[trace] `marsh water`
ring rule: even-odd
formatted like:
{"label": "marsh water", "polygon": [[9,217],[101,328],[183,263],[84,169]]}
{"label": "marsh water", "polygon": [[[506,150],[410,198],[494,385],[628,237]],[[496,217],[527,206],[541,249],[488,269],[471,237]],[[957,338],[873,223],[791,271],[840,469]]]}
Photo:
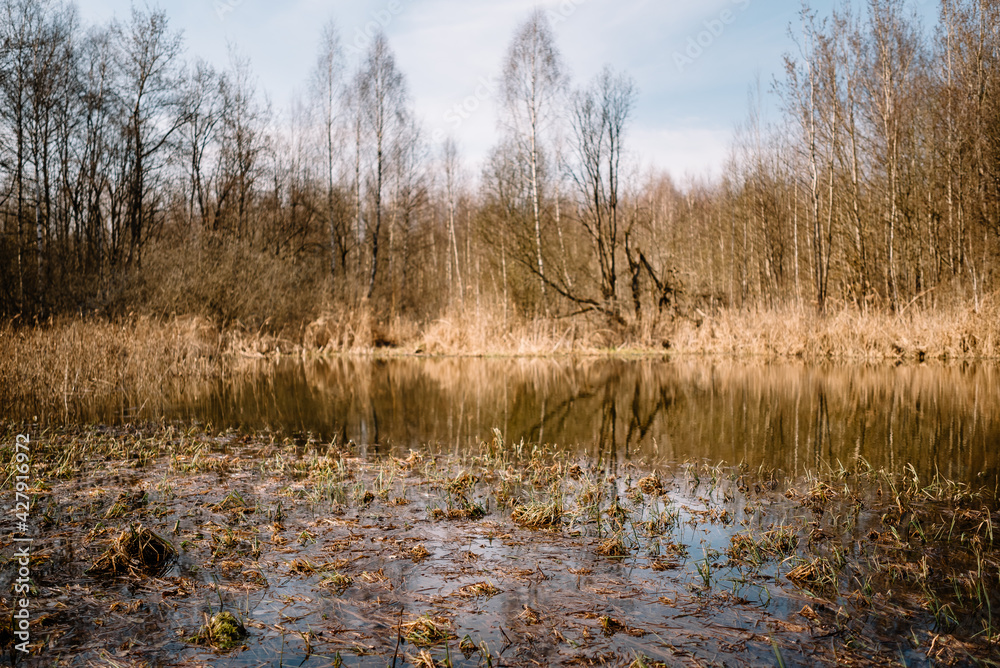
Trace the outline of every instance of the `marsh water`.
{"label": "marsh water", "polygon": [[[847,651],[854,665],[968,665],[965,656],[999,660],[994,619],[999,560],[992,535],[1000,530],[995,505],[948,485],[944,501],[931,503],[894,477],[852,468],[861,461],[928,482],[937,474],[996,495],[1000,433],[1000,367],[765,364],[701,359],[337,359],[254,364],[205,383],[164,380],[158,390],[121,387],[100,396],[24,396],[7,410],[14,418],[48,424],[128,424],[120,428],[54,429],[36,439],[37,470],[50,476],[36,491],[40,634],[44,651],[26,666],[47,665],[60,654],[94,663],[112,646],[127,665],[306,666],[386,666],[399,660],[409,665],[574,665],[708,665],[840,665]],[[178,554],[164,572],[121,579],[94,573],[91,565],[115,548],[133,521],[171,542]],[[220,609],[235,612],[250,633],[228,653],[198,643],[199,628]],[[446,631],[424,642],[406,629],[428,618]],[[521,522],[519,513],[559,505],[549,525]],[[0,517],[0,536],[14,533],[14,516]],[[0,589],[10,586],[14,570],[0,567]],[[477,450],[498,431],[505,444]],[[778,531],[790,541],[784,548],[768,542]]]}
{"label": "marsh water", "polygon": [[738,361],[586,358],[574,359],[391,359],[337,358],[330,360],[288,360],[248,366],[221,380],[175,387],[152,397],[123,389],[105,397],[75,397],[21,408],[26,415],[43,413],[49,421],[117,422],[143,420],[183,420],[222,429],[268,429],[287,436],[354,443],[369,453],[402,453],[427,445],[452,452],[474,447],[499,429],[508,443],[550,443],[604,460],[673,464],[690,460],[774,468],[794,476],[826,466],[851,465],[862,459],[875,466],[900,471],[911,465],[923,480],[936,474],[995,490],[1000,469],[1000,368],[993,365],[823,365],[750,363]]}

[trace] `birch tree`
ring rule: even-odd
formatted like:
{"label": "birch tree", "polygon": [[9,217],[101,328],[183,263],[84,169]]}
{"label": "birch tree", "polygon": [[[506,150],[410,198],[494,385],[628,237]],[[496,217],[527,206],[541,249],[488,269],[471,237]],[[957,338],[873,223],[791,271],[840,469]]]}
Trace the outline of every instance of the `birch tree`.
{"label": "birch tree", "polygon": [[542,154],[544,150],[545,132],[556,119],[557,102],[565,87],[564,70],[549,20],[541,9],[534,12],[517,30],[507,52],[500,89],[504,129],[513,139],[520,157],[527,166],[529,177],[531,216],[533,228],[535,260],[542,300],[545,301],[547,284],[542,240],[543,230]]}
{"label": "birch tree", "polygon": [[367,218],[367,234],[370,245],[370,260],[367,293],[368,300],[374,296],[379,271],[380,245],[386,206],[387,180],[390,174],[390,162],[393,156],[394,142],[399,140],[405,123],[404,116],[407,99],[407,93],[403,75],[398,69],[384,32],[379,32],[373,40],[356,80],[359,108],[359,140],[368,142],[371,151],[368,190],[371,203],[371,211]]}
{"label": "birch tree", "polygon": [[328,230],[331,250],[330,273],[335,293],[338,289],[338,266],[342,281],[347,279],[348,233],[348,221],[341,215],[343,208],[337,204],[338,195],[335,182],[340,143],[338,139],[338,127],[344,106],[342,102],[344,71],[345,66],[341,41],[336,24],[331,20],[324,26],[321,36],[319,52],[312,79],[312,87],[319,117],[325,166],[326,205],[328,218]]}

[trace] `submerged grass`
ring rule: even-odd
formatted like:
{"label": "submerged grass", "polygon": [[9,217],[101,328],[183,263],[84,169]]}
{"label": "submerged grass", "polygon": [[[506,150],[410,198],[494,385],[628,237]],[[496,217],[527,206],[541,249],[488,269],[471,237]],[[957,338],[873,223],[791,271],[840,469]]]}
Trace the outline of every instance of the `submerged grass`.
{"label": "submerged grass", "polygon": [[[211,651],[247,652],[246,665],[289,665],[294,657],[356,655],[362,664],[385,665],[404,658],[427,665],[454,665],[459,650],[475,665],[545,665],[557,660],[620,665],[674,665],[679,661],[705,662],[852,665],[931,662],[946,665],[1000,661],[1000,628],[993,612],[1000,606],[1000,522],[996,500],[982,491],[940,478],[921,480],[912,469],[881,471],[861,462],[792,479],[777,472],[699,463],[654,470],[632,463],[571,460],[562,450],[505,443],[500,436],[458,455],[428,449],[402,457],[362,457],[348,444],[285,440],[273,434],[212,433],[183,425],[155,425],[144,428],[48,430],[34,440],[35,504],[49,520],[36,541],[52,568],[39,568],[36,597],[41,610],[54,610],[37,629],[40,654],[84,663],[101,660],[81,638],[84,632],[116,635],[155,619],[162,633],[119,651],[122,661],[156,662],[168,656],[186,666],[211,661]],[[481,513],[436,521],[434,512],[464,509],[474,503]],[[79,602],[73,615],[59,616],[61,596]],[[5,424],[1,435],[18,432],[18,426]],[[234,613],[203,614],[205,606]],[[149,606],[151,591],[162,604]]]}

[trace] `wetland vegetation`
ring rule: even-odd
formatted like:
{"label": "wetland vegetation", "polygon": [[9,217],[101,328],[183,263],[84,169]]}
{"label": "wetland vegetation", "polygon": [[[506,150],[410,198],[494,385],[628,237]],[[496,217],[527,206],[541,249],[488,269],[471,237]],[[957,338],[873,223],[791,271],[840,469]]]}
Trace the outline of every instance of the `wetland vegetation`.
{"label": "wetland vegetation", "polygon": [[[352,443],[247,431],[212,432],[176,424],[42,430],[34,439],[33,505],[39,525],[32,587],[36,665],[416,666],[666,665],[990,665],[1000,660],[995,610],[1000,601],[1000,557],[995,539],[1000,523],[992,493],[940,477],[922,478],[909,466],[892,473],[861,462],[795,476],[762,467],[593,458],[556,447],[505,442],[500,432],[459,452],[433,447],[366,456]],[[29,426],[3,423],[5,442]]]}

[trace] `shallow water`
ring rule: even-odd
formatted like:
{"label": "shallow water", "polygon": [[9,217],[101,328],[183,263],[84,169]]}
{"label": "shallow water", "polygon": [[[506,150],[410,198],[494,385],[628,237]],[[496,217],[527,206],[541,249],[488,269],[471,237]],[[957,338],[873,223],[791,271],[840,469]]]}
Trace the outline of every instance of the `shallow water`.
{"label": "shallow water", "polygon": [[[229,412],[199,413],[197,400],[179,404],[168,426],[45,429],[34,443],[34,465],[40,477],[33,493],[36,654],[23,665],[218,666],[244,667],[323,666],[449,665],[842,665],[886,665],[900,657],[908,665],[971,665],[965,658],[1000,659],[992,611],[998,608],[1000,516],[993,505],[957,486],[926,487],[860,466],[813,476],[702,464],[668,465],[682,456],[664,449],[665,442],[694,444],[705,434],[743,434],[747,462],[784,461],[809,472],[809,463],[775,450],[786,427],[812,401],[829,415],[792,431],[805,441],[821,433],[834,452],[835,435],[869,427],[838,423],[841,397],[821,388],[836,376],[795,376],[768,366],[749,389],[747,367],[714,370],[706,378],[674,365],[603,363],[576,368],[577,394],[565,400],[564,423],[583,435],[609,413],[615,420],[609,439],[536,449],[499,439],[470,447],[475,431],[466,421],[457,447],[447,434],[404,458],[376,455],[376,450],[406,450],[406,441],[381,436],[365,442],[357,422],[322,432],[335,391],[308,383],[290,397],[297,410],[281,412],[276,376],[306,371],[292,366],[234,392],[225,400],[206,394]],[[143,572],[114,575],[94,570],[131,522],[140,522],[175,547],[177,558]],[[459,375],[468,393],[451,395],[424,376],[432,365],[373,366],[368,370],[419,371],[399,393],[446,403],[461,395],[488,404],[490,386]],[[209,647],[195,635],[220,608],[236,615],[249,633],[231,652]],[[185,415],[238,426],[236,398],[249,402],[256,423],[299,433],[284,441],[264,432],[201,430],[180,419]],[[387,405],[371,379],[367,390],[351,385],[369,413],[389,409],[393,428],[437,423],[433,408],[419,414]],[[661,398],[644,433],[629,438],[627,405],[640,407],[657,372],[673,381],[655,388]],[[918,446],[927,442],[927,418],[901,427],[899,407],[885,413],[895,446],[908,433]],[[950,395],[918,378],[906,386],[933,415],[942,415]],[[410,634],[409,625],[432,618],[446,636],[425,644]],[[518,513],[558,501],[556,518],[526,526]],[[0,540],[0,590],[10,588],[13,546]],[[950,420],[965,437],[994,423],[979,414]],[[790,416],[781,415],[778,389],[799,393]],[[878,377],[849,377],[856,387],[878,397]],[[0,537],[15,533],[14,517],[0,517]],[[547,379],[525,374],[519,393]],[[618,384],[630,372],[632,402]],[[643,454],[663,465],[648,471]],[[777,531],[788,543],[767,542]],[[599,375],[618,367],[613,381]]]}
{"label": "shallow water", "polygon": [[911,464],[923,480],[938,474],[995,491],[1000,469],[1000,368],[994,365],[934,366],[763,364],[713,360],[533,359],[336,359],[325,361],[292,360],[248,366],[225,379],[181,388],[150,397],[123,390],[116,395],[62,398],[56,403],[43,396],[16,409],[24,419],[39,415],[47,422],[119,422],[151,419],[194,421],[217,428],[268,429],[287,435],[311,434],[322,440],[352,441],[369,453],[400,452],[430,444],[455,453],[490,437],[498,427],[508,443],[552,443],[601,460],[675,463],[692,460],[775,468],[794,476],[826,466],[851,465],[862,459],[875,466],[901,471]]}

